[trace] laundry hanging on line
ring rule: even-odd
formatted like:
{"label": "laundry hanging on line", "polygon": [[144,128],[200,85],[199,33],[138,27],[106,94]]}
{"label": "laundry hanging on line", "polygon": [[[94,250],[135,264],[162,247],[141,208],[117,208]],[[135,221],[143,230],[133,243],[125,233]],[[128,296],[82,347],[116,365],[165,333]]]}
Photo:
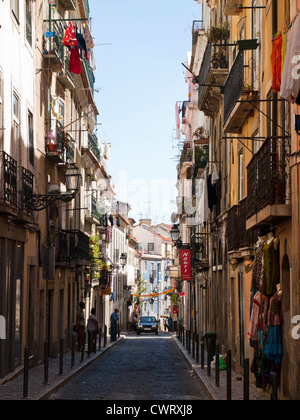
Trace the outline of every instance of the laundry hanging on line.
{"label": "laundry hanging on line", "polygon": [[89,27],[85,22],[82,26],[82,30],[80,32],[77,26],[78,24],[74,25],[71,20],[67,27],[63,38],[61,42],[62,44],[70,49],[69,71],[75,74],[81,74],[81,59],[88,61],[90,70],[95,72],[96,68],[95,63],[94,56],[91,52],[94,47],[93,39]]}

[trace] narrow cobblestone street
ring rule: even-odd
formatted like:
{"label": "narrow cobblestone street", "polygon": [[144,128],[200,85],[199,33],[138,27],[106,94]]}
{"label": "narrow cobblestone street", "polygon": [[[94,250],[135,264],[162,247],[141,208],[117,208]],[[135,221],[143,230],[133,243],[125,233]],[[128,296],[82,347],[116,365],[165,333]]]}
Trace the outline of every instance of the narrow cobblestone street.
{"label": "narrow cobblestone street", "polygon": [[53,399],[112,400],[203,400],[207,398],[204,390],[177,349],[169,336],[142,336],[138,337],[131,335],[115,346],[101,358],[72,380],[54,395],[49,398]]}

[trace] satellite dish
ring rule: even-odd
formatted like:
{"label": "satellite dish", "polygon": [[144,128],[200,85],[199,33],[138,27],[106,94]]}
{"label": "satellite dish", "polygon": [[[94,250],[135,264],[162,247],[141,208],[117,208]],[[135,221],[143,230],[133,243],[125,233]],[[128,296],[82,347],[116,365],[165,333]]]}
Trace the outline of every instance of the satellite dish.
{"label": "satellite dish", "polygon": [[175,224],[178,220],[178,214],[174,212],[173,214],[172,212],[171,219],[172,223],[174,223]]}

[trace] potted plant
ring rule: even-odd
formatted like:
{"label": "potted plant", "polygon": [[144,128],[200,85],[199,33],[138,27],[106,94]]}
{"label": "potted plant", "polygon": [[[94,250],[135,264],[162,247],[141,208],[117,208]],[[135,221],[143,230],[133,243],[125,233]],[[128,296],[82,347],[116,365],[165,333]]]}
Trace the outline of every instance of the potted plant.
{"label": "potted plant", "polygon": [[47,148],[48,152],[55,152],[56,150],[56,138],[53,133],[54,132],[50,131],[47,137]]}
{"label": "potted plant", "polygon": [[218,41],[225,40],[225,41],[230,38],[230,33],[229,26],[227,22],[226,21],[223,25],[215,26],[211,26],[207,35],[209,39],[210,39],[212,43],[217,43]]}
{"label": "potted plant", "polygon": [[221,31],[220,27],[214,26],[213,26],[209,28],[208,36],[209,40],[211,40],[213,44],[214,43],[218,42],[221,38]]}
{"label": "potted plant", "polygon": [[245,95],[249,95],[251,93],[252,89],[251,85],[247,84],[244,86],[243,92]]}

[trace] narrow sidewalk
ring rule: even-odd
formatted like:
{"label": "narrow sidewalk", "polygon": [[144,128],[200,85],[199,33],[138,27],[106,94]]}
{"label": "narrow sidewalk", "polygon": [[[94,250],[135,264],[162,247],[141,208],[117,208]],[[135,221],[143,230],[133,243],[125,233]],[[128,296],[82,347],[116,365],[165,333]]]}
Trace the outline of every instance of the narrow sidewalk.
{"label": "narrow sidewalk", "polygon": [[74,367],[71,367],[71,359],[72,355],[70,351],[64,354],[63,361],[63,374],[59,374],[60,361],[60,357],[49,359],[48,384],[44,384],[44,363],[29,369],[28,392],[28,398],[23,398],[23,380],[24,376],[22,371],[18,376],[11,380],[0,385],[0,400],[39,400],[48,399],[50,395],[54,393],[71,379],[78,374],[93,362],[114,346],[124,339],[124,336],[121,334],[117,342],[112,342],[108,339],[106,347],[101,346],[101,349],[96,351],[96,353],[91,353],[89,357],[85,351],[83,363],[81,360],[81,352],[75,351],[75,362]]}
{"label": "narrow sidewalk", "polygon": [[[219,387],[215,387],[215,369],[211,367],[211,376],[207,376],[207,366],[206,364],[207,356],[205,351],[205,368],[201,370],[201,365],[196,363],[192,356],[177,337],[176,333],[172,334],[172,338],[178,349],[183,355],[190,366],[193,372],[197,377],[205,388],[209,399],[214,400],[227,400],[227,371],[219,371]],[[236,374],[232,369],[232,382],[231,393],[232,397],[231,400],[243,400],[244,379],[240,374]],[[257,388],[254,384],[250,382],[249,392],[250,400],[270,401],[270,393],[261,389]]]}

